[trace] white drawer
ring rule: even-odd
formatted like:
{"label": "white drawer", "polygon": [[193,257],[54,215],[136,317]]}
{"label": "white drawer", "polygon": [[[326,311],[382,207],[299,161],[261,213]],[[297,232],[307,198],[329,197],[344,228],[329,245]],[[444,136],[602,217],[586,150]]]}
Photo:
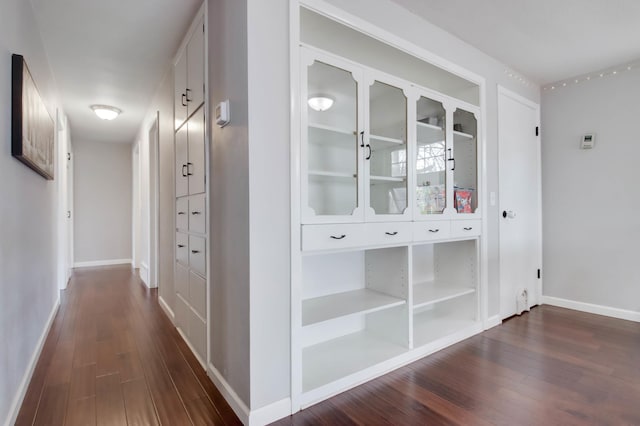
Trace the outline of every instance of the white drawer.
{"label": "white drawer", "polygon": [[192,232],[204,234],[206,231],[206,215],[205,194],[201,194],[194,196],[190,197],[189,202],[189,230]]}
{"label": "white drawer", "polygon": [[184,265],[189,265],[189,237],[185,234],[180,232],[176,232],[176,260]]}
{"label": "white drawer", "polygon": [[201,317],[206,319],[206,280],[198,275],[191,272],[188,277],[189,293],[189,301],[191,305]]}
{"label": "white drawer", "polygon": [[455,220],[451,222],[451,233],[453,238],[475,237],[481,235],[481,220]]}
{"label": "white drawer", "polygon": [[368,245],[378,245],[399,244],[411,242],[412,236],[411,222],[392,222],[388,223],[370,223],[366,224],[366,232],[365,230]]}
{"label": "white drawer", "polygon": [[364,224],[330,224],[326,225],[302,225],[302,251],[341,249],[363,246],[367,244],[366,233]]}
{"label": "white drawer", "polygon": [[413,222],[413,241],[417,242],[424,241],[431,241],[449,238],[451,234],[450,221],[442,220],[444,221],[435,221]]}
{"label": "white drawer", "polygon": [[193,236],[189,236],[189,264],[192,270],[204,276],[206,275],[206,241],[204,238]]}
{"label": "white drawer", "polygon": [[186,231],[188,228],[188,221],[189,205],[188,198],[183,197],[176,200],[176,227],[178,230],[182,230]]}
{"label": "white drawer", "polygon": [[188,299],[189,291],[189,272],[187,267],[177,263],[176,266],[176,287],[175,289],[177,293],[181,295],[184,299]]}

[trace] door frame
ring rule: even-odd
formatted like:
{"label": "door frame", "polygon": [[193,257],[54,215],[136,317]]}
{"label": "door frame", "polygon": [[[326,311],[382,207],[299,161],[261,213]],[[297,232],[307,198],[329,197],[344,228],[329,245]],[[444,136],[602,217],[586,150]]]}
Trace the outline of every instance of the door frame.
{"label": "door frame", "polygon": [[[537,124],[540,129],[540,123],[541,119],[540,104],[532,101],[498,84],[497,98],[498,124],[498,169],[499,195],[501,195],[500,186],[502,170],[501,148],[502,144],[500,132],[500,118],[499,114],[501,97],[505,97],[531,108],[535,111]],[[542,246],[542,187],[541,138],[541,130],[536,137],[537,148],[536,151],[537,174],[536,179],[538,190],[536,196],[538,225],[536,250],[537,258],[537,262],[542,272]],[[542,273],[536,283],[536,287],[533,301],[528,301],[531,306],[542,304],[542,298],[543,278]],[[502,248],[499,240],[499,255],[500,291],[499,295],[501,300],[503,287],[506,285],[503,280],[503,275]],[[503,221],[499,219],[499,238],[504,229]],[[502,306],[499,310],[502,319]],[[503,203],[499,200],[499,206]],[[497,211],[501,212],[500,207]]]}
{"label": "door frame", "polygon": [[149,239],[148,243],[149,249],[149,287],[154,288],[158,287],[159,279],[158,275],[159,271],[159,246],[158,242],[159,236],[159,158],[159,111],[156,112],[148,131],[148,147],[149,151],[148,155],[149,165],[148,169],[149,175],[149,189],[148,193],[149,197]]}

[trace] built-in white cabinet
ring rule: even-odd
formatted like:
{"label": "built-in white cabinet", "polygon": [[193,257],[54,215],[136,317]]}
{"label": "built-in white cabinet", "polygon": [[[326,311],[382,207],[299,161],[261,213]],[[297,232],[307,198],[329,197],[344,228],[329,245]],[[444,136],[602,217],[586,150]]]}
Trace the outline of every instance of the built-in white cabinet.
{"label": "built-in white cabinet", "polygon": [[175,81],[175,218],[176,233],[174,290],[176,294],[174,310],[176,326],[203,365],[207,362],[207,297],[208,293],[207,244],[208,236],[206,179],[207,175],[207,156],[206,112],[204,77],[205,63],[203,14],[200,13],[185,40],[184,46],[177,56],[174,69]]}
{"label": "built-in white cabinet", "polygon": [[312,404],[483,330],[480,281],[482,224],[480,187],[481,177],[480,108],[468,102],[333,53],[303,45],[299,51],[300,62],[299,209],[300,242],[294,240],[293,250],[298,250],[292,293],[294,410]]}
{"label": "built-in white cabinet", "polygon": [[204,82],[205,68],[204,36],[205,30],[203,18],[200,17],[189,36],[186,46],[180,53],[174,65],[174,99],[175,121],[175,129],[178,129],[204,102],[205,86]]}

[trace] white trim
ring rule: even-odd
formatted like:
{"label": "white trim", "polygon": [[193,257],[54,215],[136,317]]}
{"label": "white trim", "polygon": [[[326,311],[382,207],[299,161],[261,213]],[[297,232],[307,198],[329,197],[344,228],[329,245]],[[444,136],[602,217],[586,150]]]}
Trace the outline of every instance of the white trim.
{"label": "white trim", "polygon": [[485,332],[487,330],[495,327],[502,324],[502,319],[501,319],[499,314],[489,318],[485,321],[484,328]]}
{"label": "white trim", "polygon": [[182,330],[180,327],[176,327],[176,329],[183,340],[185,342],[192,353],[201,366],[206,370],[206,364],[192,345],[186,335]]}
{"label": "white trim", "polygon": [[146,286],[147,288],[151,288],[150,282],[150,272],[149,267],[147,263],[143,261],[140,262],[139,275],[140,278]]}
{"label": "white trim", "polygon": [[243,401],[237,394],[226,380],[213,365],[209,362],[208,367],[209,376],[217,388],[243,424],[248,425],[250,414],[249,409]]}
{"label": "white trim", "polygon": [[258,409],[250,411],[249,416],[249,425],[251,426],[266,425],[291,415],[291,398],[286,398]]}
{"label": "white trim", "polygon": [[636,322],[640,322],[640,312],[636,311],[626,310],[612,307],[565,299],[542,295],[542,304],[560,307],[604,316]]}
{"label": "white trim", "polygon": [[164,312],[169,318],[174,325],[175,323],[175,314],[171,308],[161,296],[158,297],[159,304],[162,309]]}
{"label": "white trim", "polygon": [[50,314],[43,332],[40,337],[35,350],[29,362],[28,368],[24,375],[9,411],[10,415],[5,422],[5,426],[9,426],[15,424],[19,411],[24,399],[28,386],[30,382],[38,360],[41,354],[45,342],[59,308],[60,302],[59,291],[58,293],[58,297]]}
{"label": "white trim", "polygon": [[108,260],[101,260],[93,261],[75,262],[73,265],[74,268],[90,267],[105,266],[117,265],[126,264],[132,264],[132,259],[112,259]]}

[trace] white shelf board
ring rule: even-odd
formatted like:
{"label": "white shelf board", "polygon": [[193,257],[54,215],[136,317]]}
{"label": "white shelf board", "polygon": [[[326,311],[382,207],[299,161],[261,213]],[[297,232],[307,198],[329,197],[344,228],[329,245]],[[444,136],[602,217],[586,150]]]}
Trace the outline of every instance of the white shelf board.
{"label": "white shelf board", "polygon": [[417,126],[417,138],[418,144],[428,144],[445,140],[445,133],[443,129],[437,126],[425,123],[416,122]]}
{"label": "white shelf board", "polygon": [[372,181],[377,181],[398,182],[402,182],[406,180],[406,177],[396,177],[380,176],[376,176],[372,175],[368,178]]}
{"label": "white shelf board", "polygon": [[478,323],[470,318],[465,318],[461,315],[451,314],[447,316],[436,313],[432,310],[414,315],[414,347],[417,348],[421,346],[429,344],[437,340],[474,326]]}
{"label": "white shelf board", "polygon": [[405,300],[382,293],[368,289],[357,290],[340,293],[304,300],[302,303],[302,325],[305,326],[351,315],[358,314],[365,314],[401,305],[407,302]]}
{"label": "white shelf board", "polygon": [[381,339],[364,331],[362,331],[334,339],[312,346],[303,349],[303,392],[307,392],[341,379],[407,352],[408,348]]}
{"label": "white shelf board", "polygon": [[454,142],[469,141],[474,139],[473,135],[457,131],[453,131],[454,137]]}
{"label": "white shelf board", "polygon": [[413,304],[414,308],[418,308],[445,301],[476,292],[475,288],[434,281],[428,281],[414,284],[413,289]]}
{"label": "white shelf board", "polygon": [[353,136],[355,135],[355,131],[347,129],[335,127],[317,123],[310,123],[309,122],[308,127],[312,129],[341,134],[346,135]]}
{"label": "white shelf board", "polygon": [[394,147],[404,145],[406,142],[401,139],[393,138],[370,134],[369,139],[370,143],[376,148]]}
{"label": "white shelf board", "polygon": [[319,171],[309,171],[308,174],[310,179],[318,181],[347,181],[355,179],[356,175],[352,174],[339,172]]}

